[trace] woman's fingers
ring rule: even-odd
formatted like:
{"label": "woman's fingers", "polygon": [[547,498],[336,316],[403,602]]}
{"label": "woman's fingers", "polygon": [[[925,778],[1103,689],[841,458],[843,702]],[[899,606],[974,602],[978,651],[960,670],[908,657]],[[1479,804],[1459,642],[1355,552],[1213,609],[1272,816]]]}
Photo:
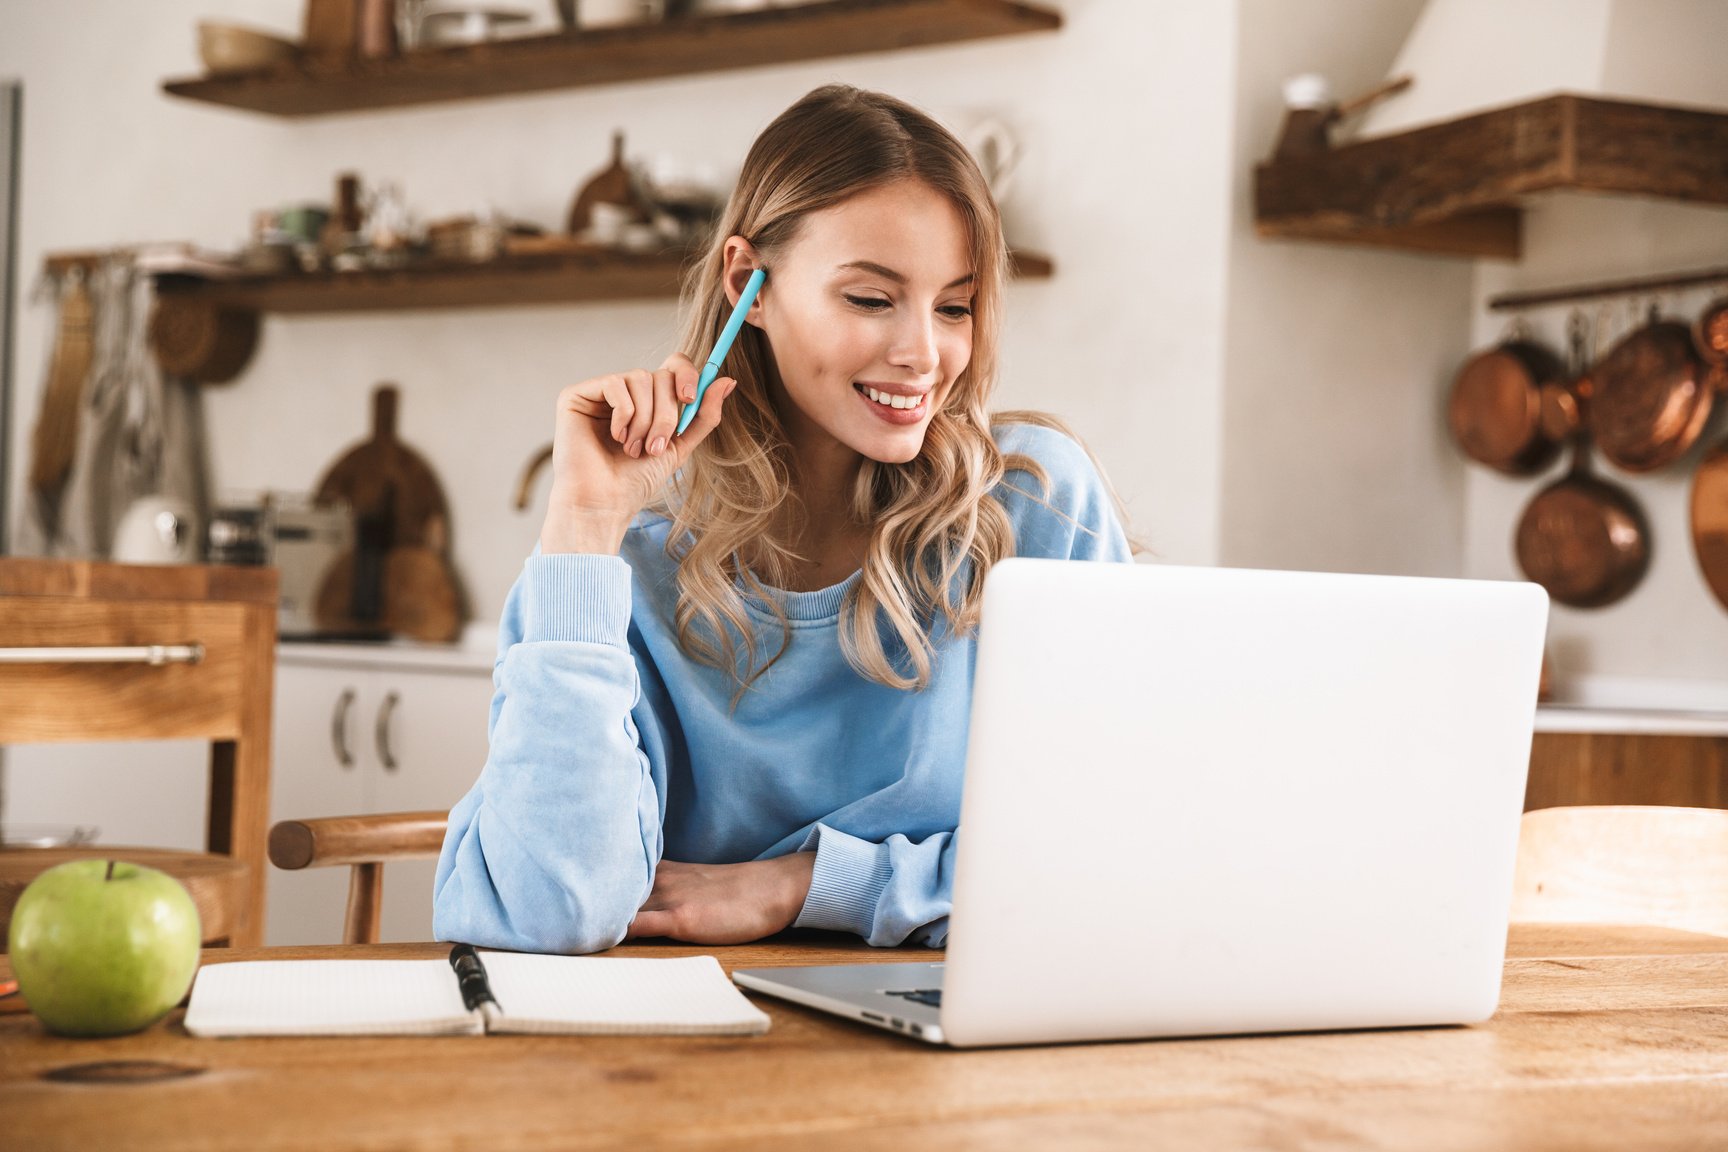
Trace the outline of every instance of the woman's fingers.
{"label": "woman's fingers", "polygon": [[654,416],[655,400],[654,374],[644,370],[633,370],[622,374],[633,405],[633,414],[629,422],[623,443],[626,454],[634,458],[640,458],[644,453]]}
{"label": "woman's fingers", "polygon": [[724,403],[736,389],[736,382],[733,378],[723,377],[714,381],[703,396],[701,406],[686,431],[677,437],[675,442],[681,461],[720,423]]}
{"label": "woman's fingers", "polygon": [[646,455],[659,456],[665,451],[675,430],[680,410],[680,405],[675,391],[676,385],[674,371],[662,368],[653,374],[654,413],[646,436]]}
{"label": "woman's fingers", "polygon": [[675,382],[675,395],[681,405],[692,402],[695,398],[697,384],[701,373],[696,365],[686,356],[681,353],[674,353],[663,362],[660,368],[673,372]]}
{"label": "woman's fingers", "polygon": [[611,409],[609,432],[613,440],[622,445],[631,420],[635,414],[635,406],[624,378],[618,374],[602,378],[602,396]]}
{"label": "woman's fingers", "polygon": [[629,926],[625,938],[627,940],[648,937],[665,937],[673,934],[674,921],[671,913],[664,911],[641,911]]}

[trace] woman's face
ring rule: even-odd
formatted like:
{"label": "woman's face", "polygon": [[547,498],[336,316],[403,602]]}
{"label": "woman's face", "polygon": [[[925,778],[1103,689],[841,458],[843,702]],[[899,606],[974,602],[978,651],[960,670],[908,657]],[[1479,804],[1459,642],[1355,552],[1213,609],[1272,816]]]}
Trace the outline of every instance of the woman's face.
{"label": "woman's face", "polygon": [[781,383],[770,394],[796,447],[819,451],[840,447],[882,463],[904,463],[919,453],[932,413],[945,399],[971,358],[974,271],[965,223],[951,201],[921,182],[904,181],[867,191],[805,218],[792,241],[778,255],[751,318],[768,336]]}

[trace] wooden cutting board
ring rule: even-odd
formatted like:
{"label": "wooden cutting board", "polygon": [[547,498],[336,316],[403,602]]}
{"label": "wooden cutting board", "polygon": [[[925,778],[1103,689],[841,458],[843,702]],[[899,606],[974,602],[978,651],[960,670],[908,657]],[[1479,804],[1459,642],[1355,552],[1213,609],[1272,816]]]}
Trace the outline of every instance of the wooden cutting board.
{"label": "wooden cutting board", "polygon": [[448,506],[440,484],[427,462],[397,437],[398,388],[385,383],[374,390],[371,437],[350,449],[328,469],[316,488],[315,501],[318,505],[347,504],[357,524],[356,548],[333,564],[314,605],[314,619],[322,631],[352,634],[398,632],[429,641],[453,640],[462,622],[454,572],[448,560]]}
{"label": "wooden cutting board", "polygon": [[374,390],[371,437],[351,448],[323,474],[313,497],[318,505],[347,504],[358,523],[374,517],[390,521],[383,548],[426,545],[428,524],[436,517],[448,524],[448,506],[439,481],[424,459],[397,437],[398,389],[392,384],[381,384]]}

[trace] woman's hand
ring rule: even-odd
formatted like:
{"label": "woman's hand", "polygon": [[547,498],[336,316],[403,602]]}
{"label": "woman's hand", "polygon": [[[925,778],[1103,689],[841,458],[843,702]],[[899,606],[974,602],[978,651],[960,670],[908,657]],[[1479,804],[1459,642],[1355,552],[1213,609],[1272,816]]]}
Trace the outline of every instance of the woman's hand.
{"label": "woman's hand", "polygon": [[718,378],[705,393],[701,408],[683,435],[673,437],[682,405],[694,399],[699,371],[687,357],[675,353],[657,371],[637,370],[597,377],[565,388],[559,396],[555,429],[551,494],[540,540],[542,553],[577,552],[617,553],[632,517],[645,506],[719,422],[723,403],[737,385],[731,378]]}
{"label": "woman's hand", "polygon": [[661,860],[650,896],[630,926],[626,938],[667,937],[699,944],[739,944],[761,939],[789,927],[798,916],[810,888],[815,858],[814,852],[798,852],[774,858],[731,865],[693,864]]}

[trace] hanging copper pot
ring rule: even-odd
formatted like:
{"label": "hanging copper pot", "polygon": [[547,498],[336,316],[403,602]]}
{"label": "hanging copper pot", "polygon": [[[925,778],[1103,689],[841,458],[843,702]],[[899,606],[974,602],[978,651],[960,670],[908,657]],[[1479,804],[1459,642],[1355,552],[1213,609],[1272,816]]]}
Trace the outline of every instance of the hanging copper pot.
{"label": "hanging copper pot", "polygon": [[1516,330],[1500,346],[1475,355],[1463,365],[1454,381],[1448,407],[1448,423],[1454,439],[1469,458],[1511,475],[1525,475],[1540,471],[1554,460],[1564,442],[1545,433],[1541,423],[1541,396],[1544,385],[1560,382],[1564,374],[1557,355]]}
{"label": "hanging copper pot", "polygon": [[1698,351],[1709,366],[1707,373],[1716,392],[1728,390],[1728,296],[1714,301],[1703,310],[1695,326],[1694,335]]}
{"label": "hanging copper pot", "polygon": [[1551,384],[1542,389],[1540,414],[1545,436],[1573,442],[1573,460],[1568,475],[1538,492],[1522,515],[1514,538],[1517,563],[1528,578],[1544,587],[1555,601],[1576,608],[1600,608],[1618,601],[1635,589],[1649,568],[1649,531],[1641,509],[1627,491],[1590,473],[1589,450],[1596,387],[1593,378],[1581,371],[1584,358],[1581,323],[1574,317],[1572,338],[1575,375],[1567,384]]}
{"label": "hanging copper pot", "polygon": [[1649,472],[1674,462],[1696,443],[1712,410],[1716,383],[1705,370],[1688,325],[1658,318],[1653,309],[1649,322],[1617,343],[1597,364],[1592,373],[1595,383],[1593,415],[1596,442],[1604,457],[1621,470],[1637,473]]}
{"label": "hanging copper pot", "polygon": [[[1695,555],[1707,585],[1721,604],[1728,608],[1728,439],[1714,446],[1701,463],[1694,478],[1690,499],[1690,523]],[[1719,390],[1728,372],[1728,296],[1710,304],[1699,317],[1694,333],[1699,352],[1710,363],[1709,376]]]}

